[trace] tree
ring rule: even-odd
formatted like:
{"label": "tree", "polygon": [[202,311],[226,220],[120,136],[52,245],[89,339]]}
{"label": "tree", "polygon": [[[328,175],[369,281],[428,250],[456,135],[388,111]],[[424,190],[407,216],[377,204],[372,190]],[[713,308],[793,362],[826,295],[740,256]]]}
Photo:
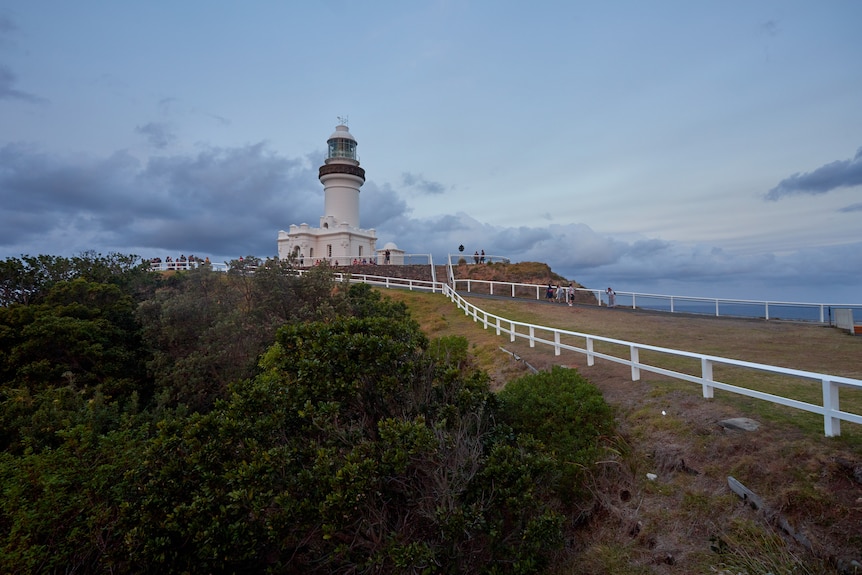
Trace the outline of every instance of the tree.
{"label": "tree", "polygon": [[[418,572],[532,573],[539,570],[561,538],[561,519],[541,478],[552,465],[530,437],[521,439],[495,420],[496,403],[485,374],[430,360],[427,341],[413,322],[382,318],[337,318],[333,321],[284,326],[261,362],[262,372],[252,380],[232,384],[229,400],[219,401],[211,412],[162,424],[133,479],[140,489],[128,509],[130,561],[163,569],[299,573],[364,572],[387,573]],[[438,349],[437,358],[449,356]]]}

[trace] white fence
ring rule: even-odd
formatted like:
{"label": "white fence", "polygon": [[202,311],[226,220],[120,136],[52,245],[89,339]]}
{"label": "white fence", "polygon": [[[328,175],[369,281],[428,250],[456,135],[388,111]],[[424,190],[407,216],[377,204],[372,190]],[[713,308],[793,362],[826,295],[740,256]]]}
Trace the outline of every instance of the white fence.
{"label": "white fence", "polygon": [[[632,381],[638,381],[642,370],[700,384],[704,398],[713,398],[715,388],[819,414],[824,417],[824,434],[829,437],[840,435],[840,424],[842,420],[862,424],[862,416],[840,410],[839,391],[841,387],[854,388],[862,391],[862,380],[780,367],[665,348],[515,321],[488,313],[467,301],[447,285],[444,289],[444,294],[469,316],[487,328],[495,329],[497,335],[508,334],[513,343],[517,338],[528,339],[530,347],[535,347],[536,343],[552,346],[557,357],[565,350],[587,355],[587,365],[593,366],[595,357],[630,366]],[[758,391],[718,381],[713,376],[713,368],[718,365],[730,366],[819,382],[822,390],[822,406]],[[641,362],[639,356],[641,351],[657,352],[666,355],[694,359],[701,363],[701,372],[699,376],[679,372]],[[629,359],[595,351],[595,342],[602,342],[619,346],[628,350]],[[583,347],[562,342],[561,337],[583,341]]]}
{"label": "white fence", "polygon": [[[450,286],[440,282],[337,272],[334,279],[341,282],[366,283],[375,286],[442,293],[477,322],[481,322],[485,328],[495,329],[497,335],[508,334],[512,342],[519,338],[527,339],[531,348],[538,344],[552,346],[557,357],[565,350],[587,355],[587,365],[592,366],[598,358],[630,366],[632,381],[638,381],[642,370],[702,385],[703,398],[712,398],[716,389],[767,401],[821,415],[824,419],[824,432],[827,437],[840,436],[841,420],[862,425],[862,415],[841,411],[839,390],[843,387],[862,391],[862,380],[694,353],[515,321],[488,313],[467,301]],[[717,381],[713,376],[713,367],[722,365],[787,376],[819,382],[822,393],[822,406]],[[701,370],[699,377],[640,362],[640,351],[656,352],[670,356],[693,359],[700,362]],[[480,282],[490,284],[490,292],[500,294],[500,286],[514,294],[516,286],[526,287],[530,290],[541,290],[547,287],[533,284],[515,284],[500,282]],[[628,351],[629,359],[595,351],[595,342],[602,342],[622,347]],[[583,347],[563,342],[561,337],[583,341]],[[467,283],[467,292],[473,280],[456,280]],[[536,299],[541,299],[542,291],[536,291]],[[299,269],[300,276],[306,271]]]}
{"label": "white fence", "polygon": [[[334,276],[335,281],[343,282],[348,281],[351,283],[367,283],[374,286],[389,288],[396,288],[407,289],[411,291],[429,291],[433,293],[442,292],[448,285],[434,281],[419,280],[393,277],[346,273],[336,272]],[[300,274],[305,270],[299,270]]]}
{"label": "white fence", "polygon": [[[835,304],[710,298],[627,292],[616,292],[616,306],[674,313],[687,313],[728,317],[739,317],[804,321],[824,323],[833,323],[833,313],[837,308],[856,309],[862,316],[862,304]],[[544,299],[547,285],[468,279],[456,279],[453,284],[456,290],[517,298]],[[576,288],[577,292],[588,293],[597,305],[607,305],[607,295],[604,290],[581,288]]]}

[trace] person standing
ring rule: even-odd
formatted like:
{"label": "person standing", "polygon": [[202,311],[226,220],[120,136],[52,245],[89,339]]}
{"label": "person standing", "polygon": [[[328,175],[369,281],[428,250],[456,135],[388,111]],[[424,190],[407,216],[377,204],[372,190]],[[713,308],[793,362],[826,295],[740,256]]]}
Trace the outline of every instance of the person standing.
{"label": "person standing", "polygon": [[608,300],[608,307],[612,308],[615,307],[615,294],[614,290],[610,287],[608,287],[606,291]]}
{"label": "person standing", "polygon": [[479,255],[478,251],[475,251],[474,254],[474,262],[477,266],[479,263]]}
{"label": "person standing", "polygon": [[568,294],[567,292],[568,298],[568,304],[570,307],[573,306],[574,298],[575,291],[572,283],[570,283],[568,287]]}
{"label": "person standing", "polygon": [[483,248],[481,251],[480,259],[480,263],[484,264],[485,262],[485,252]]}

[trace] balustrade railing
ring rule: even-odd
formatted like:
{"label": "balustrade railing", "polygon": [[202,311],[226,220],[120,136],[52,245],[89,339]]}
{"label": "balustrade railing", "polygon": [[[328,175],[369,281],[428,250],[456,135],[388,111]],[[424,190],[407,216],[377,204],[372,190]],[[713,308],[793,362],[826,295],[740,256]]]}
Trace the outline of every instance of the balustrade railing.
{"label": "balustrade railing", "polygon": [[[852,378],[780,367],[665,348],[511,320],[486,312],[465,299],[447,284],[443,289],[446,296],[476,322],[482,322],[484,329],[493,328],[497,335],[507,334],[512,342],[519,338],[528,340],[530,348],[538,344],[552,346],[557,357],[565,350],[586,355],[588,367],[594,365],[595,357],[630,366],[632,381],[639,381],[642,370],[702,385],[703,398],[713,398],[714,390],[718,389],[807,411],[821,415],[824,419],[824,434],[829,437],[840,435],[840,421],[845,421],[862,424],[862,415],[841,411],[839,390],[843,388],[852,389],[854,393],[862,394],[862,380]],[[823,403],[819,405],[776,395],[717,380],[714,376],[714,367],[720,365],[774,374],[816,382],[820,387]],[[671,356],[693,359],[700,363],[700,375],[688,374],[645,363],[639,359],[641,350]],[[595,350],[595,342],[601,342],[622,348],[627,351],[628,359]]]}
{"label": "balustrade railing", "polygon": [[[586,355],[587,365],[592,366],[598,358],[630,366],[632,381],[639,381],[642,370],[702,385],[703,398],[713,398],[715,389],[722,390],[818,414],[824,418],[824,434],[829,437],[840,435],[842,420],[862,425],[862,415],[840,410],[840,389],[845,388],[862,395],[862,380],[852,378],[780,367],[666,348],[516,321],[491,314],[464,299],[456,290],[459,284],[465,287],[468,293],[483,293],[542,300],[547,285],[473,280],[450,280],[453,285],[440,282],[336,271],[334,275],[336,281],[356,283],[362,282],[381,287],[435,292],[441,292],[476,322],[482,322],[484,329],[493,328],[498,336],[506,334],[513,343],[519,338],[528,340],[531,349],[538,344],[552,346],[557,357],[565,350]],[[822,400],[820,405],[780,396],[717,380],[714,376],[714,366],[727,366],[813,381],[819,383]],[[720,315],[722,303],[738,303],[764,305],[768,319],[770,306],[792,305],[825,306],[829,304],[801,304],[782,302],[749,302],[745,300],[722,300],[617,292],[618,305],[625,306],[625,297],[631,296],[631,308],[651,309],[643,305],[644,298],[670,298],[668,311],[678,311],[681,303],[693,300],[699,303],[706,301],[715,306],[715,315]],[[639,359],[642,351],[695,360],[700,363],[700,374],[689,374],[645,363]],[[153,270],[187,269],[204,262],[163,262],[151,264]],[[625,349],[629,359],[595,350],[596,341]],[[603,291],[580,288],[577,291],[591,293],[600,306],[603,302]],[[297,274],[303,275],[307,270],[298,269]],[[478,285],[484,286],[480,291],[472,289]],[[862,309],[860,305],[852,305],[847,307]],[[217,264],[205,264],[217,269]],[[228,270],[226,263],[222,271]]]}
{"label": "balustrade railing", "polygon": [[[627,292],[615,292],[615,307],[678,313],[684,313],[730,317],[793,320],[798,321],[807,321],[827,324],[832,323],[834,309],[857,309],[857,314],[862,315],[862,304],[836,304],[711,298]],[[471,293],[495,295],[515,298],[544,299],[548,284],[518,283],[471,279],[452,279],[455,290]],[[575,292],[590,294],[589,301],[595,301],[597,305],[608,305],[608,295],[604,290],[584,288],[575,288]]]}

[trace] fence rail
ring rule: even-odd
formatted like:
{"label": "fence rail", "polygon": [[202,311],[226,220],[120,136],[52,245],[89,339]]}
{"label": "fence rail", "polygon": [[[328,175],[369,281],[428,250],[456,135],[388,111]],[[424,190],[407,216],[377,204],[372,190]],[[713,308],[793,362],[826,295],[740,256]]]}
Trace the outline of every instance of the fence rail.
{"label": "fence rail", "polygon": [[[824,434],[828,437],[840,435],[841,421],[862,424],[862,415],[841,411],[839,391],[842,387],[862,390],[862,380],[845,377],[780,367],[665,348],[511,320],[488,313],[465,299],[447,284],[443,289],[446,296],[476,322],[481,322],[485,329],[492,328],[499,335],[507,334],[512,342],[519,338],[528,340],[532,349],[537,343],[553,347],[556,356],[560,356],[563,349],[586,355],[588,366],[594,365],[595,357],[630,366],[632,381],[639,381],[642,370],[702,385],[702,396],[708,399],[714,397],[714,390],[718,389],[807,411],[820,415],[824,418]],[[714,367],[720,365],[729,366],[819,382],[822,394],[822,404],[818,405],[755,390],[719,381],[714,376]],[[640,360],[640,351],[648,351],[671,356],[697,360],[700,364],[700,376],[688,374],[645,363]],[[595,350],[596,341],[627,349],[628,359]],[[571,343],[572,339],[583,342],[582,347]],[[562,337],[566,337],[568,342],[563,342]]]}
{"label": "fence rail", "polygon": [[[532,349],[538,344],[552,346],[557,357],[565,350],[586,355],[588,366],[594,366],[596,358],[630,366],[632,381],[639,381],[642,370],[701,385],[703,398],[713,398],[715,388],[821,415],[824,419],[824,434],[828,437],[840,435],[842,420],[862,425],[862,415],[840,410],[840,388],[850,388],[862,391],[862,380],[858,379],[780,367],[666,348],[516,321],[491,314],[464,299],[452,285],[435,281],[419,280],[343,272],[335,272],[335,280],[340,282],[363,283],[383,287],[442,293],[477,322],[482,322],[484,329],[495,329],[497,336],[507,334],[514,343],[518,338],[527,339]],[[728,366],[819,382],[823,402],[819,405],[763,392],[720,381],[713,376],[715,366]],[[501,290],[512,297],[527,297],[541,299],[545,286],[540,285],[472,280],[454,280],[455,286],[466,281],[467,292],[472,292],[472,286],[480,284],[488,287],[480,293],[502,295]],[[700,363],[700,375],[688,374],[645,363],[640,360],[641,351],[651,352],[694,360]],[[628,359],[595,350],[596,341],[626,349]],[[582,290],[594,294],[598,303],[602,302],[601,290]],[[583,342],[582,346],[574,345],[573,341]],[[299,269],[297,273],[302,274],[307,270]],[[517,295],[522,292],[528,295]]]}
{"label": "fence rail", "polygon": [[[858,315],[862,316],[862,304],[836,304],[733,299],[708,298],[631,292],[615,292],[615,306],[674,313],[684,313],[730,317],[794,320],[828,324],[834,322],[834,309],[856,309]],[[453,279],[453,285],[456,290],[482,294],[497,295],[515,298],[543,299],[547,288],[546,284],[517,283],[470,279]],[[576,293],[589,294],[590,301],[595,301],[597,305],[608,305],[607,295],[604,290],[584,288],[575,288]]]}

